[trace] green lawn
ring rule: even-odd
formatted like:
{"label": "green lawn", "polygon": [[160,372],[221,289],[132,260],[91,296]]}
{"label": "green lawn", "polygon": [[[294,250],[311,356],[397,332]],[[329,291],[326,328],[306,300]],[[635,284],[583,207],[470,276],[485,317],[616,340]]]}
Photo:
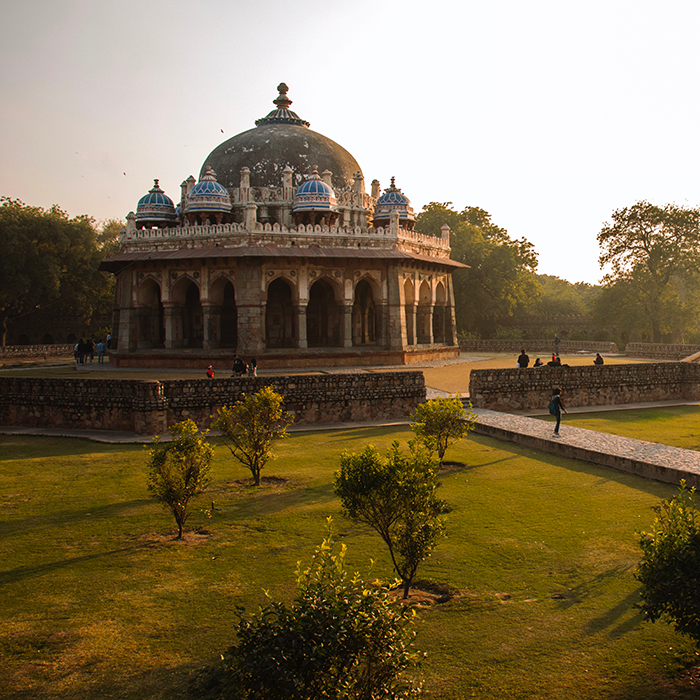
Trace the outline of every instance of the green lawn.
{"label": "green lawn", "polygon": [[676,407],[650,408],[609,412],[563,415],[563,422],[573,426],[688,449],[700,450],[700,406],[678,406]]}
{"label": "green lawn", "polygon": [[[405,444],[409,429],[376,429],[298,433],[278,446],[279,458],[266,467],[261,489],[248,486],[250,474],[234,463],[224,447],[217,443],[212,485],[189,522],[186,542],[174,542],[175,524],[171,516],[146,497],[143,446],[104,446],[82,440],[0,436],[0,665],[1,697],[24,699],[185,698],[191,678],[231,643],[236,604],[253,611],[267,592],[287,600],[294,591],[293,573],[297,560],[307,561],[325,533],[325,517],[333,516],[352,567],[365,571],[374,558],[373,576],[390,577],[388,558],[377,535],[343,520],[331,483],[341,450],[360,451],[368,442],[384,449],[395,438]],[[476,435],[449,449],[440,494],[448,503],[447,535],[418,577],[447,583],[460,594],[450,602],[417,612],[418,647],[429,653],[424,668],[428,697],[436,700],[526,698],[663,700],[698,697],[681,669],[696,657],[693,645],[664,624],[645,624],[634,608],[639,588],[632,574],[639,557],[636,532],[653,520],[652,505],[673,493],[672,487],[582,463],[545,455]],[[215,503],[211,520],[203,512]]]}

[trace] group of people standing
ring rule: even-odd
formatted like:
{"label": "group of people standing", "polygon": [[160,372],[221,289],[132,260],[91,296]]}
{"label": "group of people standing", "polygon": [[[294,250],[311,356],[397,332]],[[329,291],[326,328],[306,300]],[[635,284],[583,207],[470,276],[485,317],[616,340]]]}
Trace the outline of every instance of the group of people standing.
{"label": "group of people standing", "polygon": [[[248,364],[236,354],[234,357],[232,370],[234,378],[246,375],[249,377],[257,377],[257,362],[256,358],[252,358]],[[211,364],[207,368],[206,373],[207,377],[211,379],[214,377],[214,370]]]}
{"label": "group of people standing", "polygon": [[80,339],[74,347],[74,355],[76,364],[76,368],[89,362],[93,362],[96,353],[99,364],[103,364],[106,351],[109,349],[109,345],[105,343],[99,338],[96,342],[91,339],[84,340]]}

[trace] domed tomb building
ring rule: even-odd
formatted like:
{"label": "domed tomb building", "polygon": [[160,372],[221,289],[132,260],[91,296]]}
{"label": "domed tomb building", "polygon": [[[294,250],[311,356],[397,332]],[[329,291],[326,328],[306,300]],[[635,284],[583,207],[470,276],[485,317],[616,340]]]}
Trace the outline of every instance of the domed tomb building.
{"label": "domed tomb building", "polygon": [[209,364],[229,370],[234,352],[267,368],[403,364],[458,356],[451,271],[464,265],[450,259],[449,228],[445,225],[439,238],[416,233],[410,200],[393,183],[383,194],[376,179],[367,194],[360,165],[344,148],[314,130],[292,110],[286,84],[280,84],[274,110],[256,122],[256,126],[220,144],[204,161],[198,183],[191,175],[182,184],[178,207],[157,183],[128,216],[118,254],[103,261],[101,268],[117,275],[112,336],[112,362],[117,366],[203,367]]}

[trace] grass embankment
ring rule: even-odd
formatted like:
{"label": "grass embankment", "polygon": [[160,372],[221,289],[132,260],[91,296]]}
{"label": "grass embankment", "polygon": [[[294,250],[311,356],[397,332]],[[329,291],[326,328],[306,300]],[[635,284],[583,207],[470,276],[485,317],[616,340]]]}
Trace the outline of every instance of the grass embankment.
{"label": "grass embankment", "polygon": [[[293,595],[293,571],[298,560],[307,561],[325,533],[325,517],[333,515],[352,566],[366,572],[370,557],[376,561],[373,575],[390,577],[387,555],[377,535],[344,521],[331,484],[341,450],[360,450],[369,442],[383,449],[395,438],[405,443],[410,431],[385,428],[296,434],[278,446],[279,459],[267,465],[261,489],[248,487],[250,474],[234,463],[223,446],[217,448],[210,491],[199,499],[186,542],[174,542],[175,524],[170,515],[146,497],[143,447],[107,446],[71,439],[0,437],[0,595],[0,695],[19,699],[185,698],[191,676],[230,644],[235,604],[252,611],[264,599],[263,588],[279,599]],[[652,505],[673,492],[672,487],[475,436],[449,449],[447,457],[454,462],[442,474],[441,496],[448,502],[447,537],[419,572],[421,578],[447,583],[460,594],[451,601],[417,612],[418,647],[429,653],[424,668],[429,699],[556,698],[571,700],[696,698],[689,681],[675,676],[686,661],[695,659],[693,647],[665,624],[645,624],[634,608],[639,588],[632,574],[639,557],[636,532],[653,521]],[[210,520],[201,510],[212,507],[216,507]]]}

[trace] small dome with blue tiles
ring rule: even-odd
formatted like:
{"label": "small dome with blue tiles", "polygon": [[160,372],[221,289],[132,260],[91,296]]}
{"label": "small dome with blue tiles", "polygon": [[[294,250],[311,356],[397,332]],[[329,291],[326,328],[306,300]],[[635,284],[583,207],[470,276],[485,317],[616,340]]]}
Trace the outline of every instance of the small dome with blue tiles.
{"label": "small dome with blue tiles", "polygon": [[390,216],[392,211],[398,211],[400,224],[402,224],[408,228],[412,228],[415,221],[415,216],[409,199],[395,185],[395,178],[391,177],[391,184],[377,200],[374,212],[374,226],[376,227],[389,225]]}
{"label": "small dome with blue tiles", "polygon": [[312,175],[308,176],[306,181],[297,188],[294,198],[292,207],[294,212],[313,211],[317,212],[324,211],[336,211],[337,207],[337,201],[332,187],[325,182],[318,174],[317,169],[314,169]]}
{"label": "small dome with blue tiles", "polygon": [[136,214],[136,224],[138,228],[149,227],[168,227],[177,225],[178,222],[173,201],[164,192],[159,186],[159,180],[155,179],[153,188],[144,196],[138,202]]}
{"label": "small dome with blue tiles", "polygon": [[185,209],[185,214],[196,213],[228,213],[231,209],[231,204],[230,197],[226,189],[222,185],[217,182],[215,172],[211,167],[207,167],[205,175],[200,180],[192,189],[187,198]]}

